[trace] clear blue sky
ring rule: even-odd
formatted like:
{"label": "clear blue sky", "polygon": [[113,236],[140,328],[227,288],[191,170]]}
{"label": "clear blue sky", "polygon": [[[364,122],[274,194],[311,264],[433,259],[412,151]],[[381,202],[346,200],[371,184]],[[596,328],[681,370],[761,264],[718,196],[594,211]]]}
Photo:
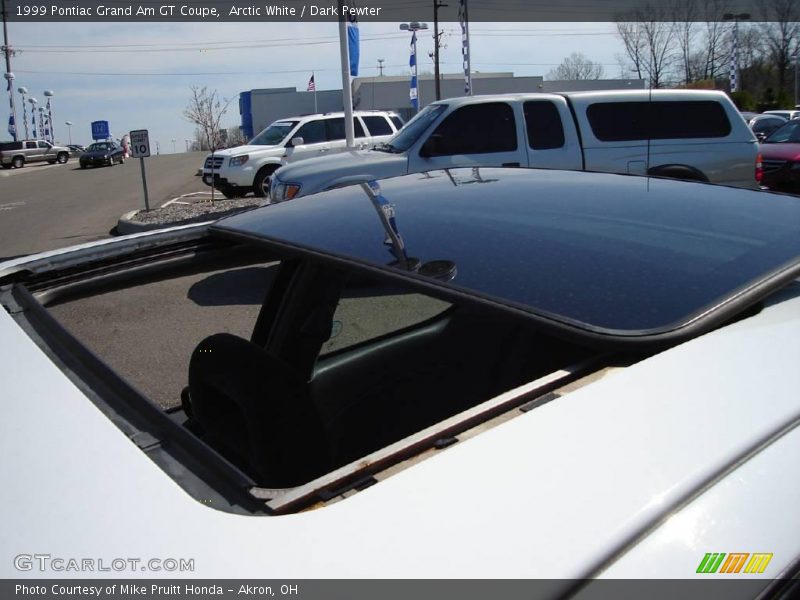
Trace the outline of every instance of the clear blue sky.
{"label": "clear blue sky", "polygon": [[[44,89],[52,89],[56,139],[67,143],[66,119],[72,121],[72,142],[90,142],[90,121],[106,119],[117,137],[132,129],[149,129],[151,142],[160,141],[161,152],[172,152],[172,137],[177,151],[185,149],[184,139],[193,137],[194,126],[181,117],[193,84],[218,90],[221,96],[234,99],[223,121],[226,126],[239,125],[237,94],[247,89],[292,86],[304,91],[313,69],[318,90],[342,88],[336,23],[51,23],[37,24],[10,22],[9,43],[19,53],[11,59],[17,87],[24,86],[42,103]],[[512,71],[517,75],[544,75],[573,51],[580,51],[590,59],[604,64],[607,78],[621,75],[615,57],[624,51],[611,23],[472,23],[471,28],[472,68],[479,71]],[[384,75],[408,74],[409,33],[400,31],[397,23],[361,23],[360,76],[378,75],[377,58],[385,59]],[[443,23],[445,48],[441,52],[442,72],[461,71],[460,30],[457,23]],[[420,69],[432,71],[432,61],[426,56],[434,48],[431,32],[419,36]],[[7,139],[7,102],[3,100],[1,139]]]}

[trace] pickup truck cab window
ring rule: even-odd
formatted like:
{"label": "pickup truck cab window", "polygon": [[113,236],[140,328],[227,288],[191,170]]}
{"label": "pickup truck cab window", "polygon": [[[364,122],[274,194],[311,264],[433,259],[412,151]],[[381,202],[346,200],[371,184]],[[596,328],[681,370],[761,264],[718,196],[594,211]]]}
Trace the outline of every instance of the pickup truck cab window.
{"label": "pickup truck cab window", "polygon": [[38,141],[38,147],[44,149],[48,149],[52,146],[50,144],[44,141]]}
{"label": "pickup truck cab window", "polygon": [[525,101],[523,108],[529,147],[533,149],[547,149],[560,148],[564,146],[565,140],[563,124],[557,108],[551,101],[537,101]]}
{"label": "pickup truck cab window", "polygon": [[516,128],[513,109],[507,102],[495,102],[470,105],[459,108],[445,118],[430,137],[440,136],[436,143],[428,152],[426,156],[438,156],[493,153],[498,152],[508,152],[517,150]]}

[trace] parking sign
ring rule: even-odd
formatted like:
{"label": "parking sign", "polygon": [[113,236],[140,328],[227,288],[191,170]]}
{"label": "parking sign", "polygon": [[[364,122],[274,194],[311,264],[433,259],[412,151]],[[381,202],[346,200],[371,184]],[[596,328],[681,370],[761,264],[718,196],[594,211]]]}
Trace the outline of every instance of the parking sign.
{"label": "parking sign", "polygon": [[97,140],[104,140],[110,137],[109,129],[109,125],[108,121],[95,121],[91,123],[92,139]]}
{"label": "parking sign", "polygon": [[150,155],[149,137],[148,130],[136,130],[130,132],[130,144],[132,156],[135,158],[140,158],[149,157]]}

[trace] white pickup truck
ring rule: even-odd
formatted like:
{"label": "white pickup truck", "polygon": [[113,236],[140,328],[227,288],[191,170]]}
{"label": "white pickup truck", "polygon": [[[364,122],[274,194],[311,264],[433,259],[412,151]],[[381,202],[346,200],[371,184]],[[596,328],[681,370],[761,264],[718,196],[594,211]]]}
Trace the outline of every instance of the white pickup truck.
{"label": "white pickup truck", "polygon": [[596,171],[661,176],[709,182],[756,189],[760,171],[757,139],[724,92],[684,90],[627,90],[552,94],[514,94],[455,98],[429,104],[389,141],[366,151],[353,150],[329,157],[315,158],[280,168],[271,179],[270,200],[277,202],[348,184],[441,168],[480,166],[530,167]]}

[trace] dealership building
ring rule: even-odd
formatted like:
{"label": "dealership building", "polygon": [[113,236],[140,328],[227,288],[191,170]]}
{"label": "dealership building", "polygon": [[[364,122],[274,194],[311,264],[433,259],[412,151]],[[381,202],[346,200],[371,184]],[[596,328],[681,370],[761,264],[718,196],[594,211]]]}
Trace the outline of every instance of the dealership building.
{"label": "dealership building", "polygon": [[[239,104],[242,132],[248,140],[275,120],[297,115],[343,111],[343,90],[299,91],[293,87],[280,88],[254,89],[240,93]],[[645,80],[635,79],[551,81],[539,76],[516,77],[510,72],[493,73],[472,73],[472,86],[475,95],[510,93],[586,91],[620,89],[645,89]],[[377,77],[354,78],[353,83],[353,102],[355,110],[393,110],[407,120],[414,114],[409,99],[409,76],[383,76]],[[460,73],[444,75],[440,78],[441,98],[464,96],[464,76]],[[420,107],[435,101],[435,83],[432,75],[419,75]]]}

